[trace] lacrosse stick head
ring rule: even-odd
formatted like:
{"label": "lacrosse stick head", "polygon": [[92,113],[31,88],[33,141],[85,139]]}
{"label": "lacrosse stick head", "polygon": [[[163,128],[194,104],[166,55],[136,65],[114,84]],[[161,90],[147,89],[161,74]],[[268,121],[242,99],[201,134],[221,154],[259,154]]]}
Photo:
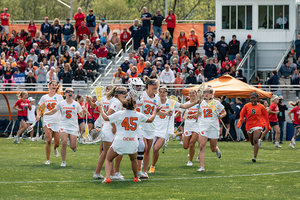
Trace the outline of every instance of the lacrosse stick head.
{"label": "lacrosse stick head", "polygon": [[38,109],[41,113],[43,115],[45,111],[46,105],[45,103],[42,103],[39,107]]}
{"label": "lacrosse stick head", "polygon": [[85,138],[87,138],[89,134],[89,131],[87,125],[85,128],[85,132],[83,136]]}
{"label": "lacrosse stick head", "polygon": [[129,83],[128,85],[130,89],[131,94],[136,97],[136,96],[140,96],[142,95],[144,83],[143,82],[140,78],[131,78],[129,79]]}
{"label": "lacrosse stick head", "polygon": [[210,108],[214,111],[218,110],[216,108],[216,101],[212,100],[211,100],[207,103]]}
{"label": "lacrosse stick head", "polygon": [[97,86],[94,90],[96,94],[97,101],[100,103],[103,95],[103,91],[105,91],[105,88],[101,86]]}
{"label": "lacrosse stick head", "polygon": [[170,105],[169,106],[171,110],[174,110],[175,101],[176,103],[178,100],[178,98],[176,96],[172,95],[169,97],[169,103]]}
{"label": "lacrosse stick head", "polygon": [[203,94],[203,92],[205,88],[205,84],[203,82],[199,87],[197,91],[198,93],[199,91],[200,97],[200,99]]}

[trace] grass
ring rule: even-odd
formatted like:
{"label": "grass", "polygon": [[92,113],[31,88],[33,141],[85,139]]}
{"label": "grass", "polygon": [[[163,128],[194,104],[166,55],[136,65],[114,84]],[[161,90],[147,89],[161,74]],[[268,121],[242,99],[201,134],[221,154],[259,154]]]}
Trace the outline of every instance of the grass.
{"label": "grass", "polygon": [[[0,138],[0,145],[0,199],[104,199],[223,199],[300,199],[299,191],[300,187],[300,148],[292,149],[288,147],[288,142],[284,143],[282,149],[276,149],[271,142],[263,142],[263,148],[259,151],[257,163],[252,163],[253,149],[249,142],[242,143],[218,142],[223,157],[219,160],[213,152],[206,150],[205,172],[200,173],[195,171],[199,168],[199,163],[194,160],[194,166],[186,167],[188,152],[181,147],[178,142],[170,141],[165,153],[161,155],[156,166],[156,172],[150,175],[149,179],[136,183],[132,182],[133,177],[128,156],[124,156],[120,170],[128,181],[115,181],[110,184],[102,184],[100,180],[93,180],[92,175],[95,169],[100,145],[79,145],[75,154],[71,149],[67,149],[67,164],[65,168],[60,167],[61,158],[55,158],[51,151],[51,165],[45,165],[45,144],[41,142],[35,142],[23,141],[19,144],[14,144],[12,140]],[[106,175],[103,167],[102,174]]]}

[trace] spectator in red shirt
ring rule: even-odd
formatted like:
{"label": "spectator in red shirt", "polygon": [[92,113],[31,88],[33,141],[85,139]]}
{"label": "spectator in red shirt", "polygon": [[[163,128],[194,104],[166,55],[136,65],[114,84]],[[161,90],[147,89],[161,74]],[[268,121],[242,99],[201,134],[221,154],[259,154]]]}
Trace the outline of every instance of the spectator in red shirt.
{"label": "spectator in red shirt", "polygon": [[22,33],[18,32],[16,37],[14,39],[14,44],[18,45],[20,41],[24,40],[23,39],[21,36],[21,34]]}
{"label": "spectator in red shirt", "polygon": [[77,32],[78,42],[82,40],[83,39],[83,35],[85,34],[88,35],[90,34],[89,30],[87,26],[86,27],[84,22],[81,22],[81,26],[79,26],[76,30]]}
{"label": "spectator in red shirt", "polygon": [[173,33],[176,26],[176,15],[174,14],[172,9],[170,9],[169,12],[169,14],[166,18],[167,25],[167,29],[170,33],[170,34],[173,39]]}
{"label": "spectator in red shirt", "polygon": [[3,12],[0,16],[1,22],[1,26],[2,24],[3,30],[2,29],[1,34],[4,34],[5,33],[7,39],[9,32],[9,21],[10,15],[7,13],[8,9],[6,8],[4,8],[4,14]]}
{"label": "spectator in red shirt", "polygon": [[27,68],[27,62],[25,61],[23,56],[20,56],[19,59],[18,63],[17,61],[17,66],[19,70],[20,73],[25,73],[25,69]]}
{"label": "spectator in red shirt", "polygon": [[33,20],[30,20],[30,22],[28,28],[28,32],[32,34],[30,35],[33,37],[35,37],[35,36],[37,29]]}
{"label": "spectator in red shirt", "polygon": [[75,28],[77,32],[78,27],[81,26],[81,23],[84,22],[85,18],[85,14],[83,13],[81,8],[79,6],[78,11],[74,16],[75,22]]}
{"label": "spectator in red shirt", "polygon": [[234,66],[238,67],[238,66],[242,60],[240,54],[236,54],[236,58],[232,61],[232,66]]}
{"label": "spectator in red shirt", "polygon": [[6,59],[8,59],[9,56],[12,56],[16,61],[18,58],[18,54],[14,49],[14,47],[10,47],[9,50],[6,55]]}
{"label": "spectator in red shirt", "polygon": [[95,52],[95,53],[98,58],[98,65],[99,63],[99,59],[101,62],[102,67],[106,64],[108,51],[105,47],[106,46],[102,43],[100,43],[100,48],[98,48]]}
{"label": "spectator in red shirt", "polygon": [[131,36],[129,32],[127,32],[127,28],[125,28],[127,27],[123,28],[123,31],[120,36],[122,47],[125,52],[125,47],[126,43],[130,40]]}
{"label": "spectator in red shirt", "polygon": [[17,94],[19,100],[14,104],[13,109],[18,110],[17,116],[18,114],[18,119],[20,122],[19,130],[18,131],[16,136],[14,140],[15,143],[19,143],[19,137],[21,134],[27,127],[26,120],[27,122],[27,111],[28,109],[31,110],[31,105],[28,99],[28,93],[25,91],[21,91],[23,92],[18,93],[18,96]]}
{"label": "spectator in red shirt", "polygon": [[31,35],[31,33],[30,31],[26,37],[25,35],[24,43],[27,51],[31,51],[30,50],[32,47],[32,39],[33,39]]}

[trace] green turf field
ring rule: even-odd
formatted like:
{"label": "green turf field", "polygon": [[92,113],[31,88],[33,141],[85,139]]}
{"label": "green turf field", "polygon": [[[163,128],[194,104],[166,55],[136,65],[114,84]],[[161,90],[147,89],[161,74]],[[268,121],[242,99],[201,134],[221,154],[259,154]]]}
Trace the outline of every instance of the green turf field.
{"label": "green turf field", "polygon": [[[110,184],[102,184],[100,180],[93,180],[92,176],[95,169],[100,145],[79,145],[75,154],[71,149],[67,149],[67,168],[60,167],[61,158],[56,158],[51,153],[51,165],[45,165],[44,142],[35,142],[23,141],[19,144],[14,144],[12,140],[0,138],[0,199],[129,199],[256,199],[300,199],[300,148],[296,148],[299,142],[294,150],[288,147],[288,142],[284,143],[282,149],[275,148],[271,142],[263,142],[263,148],[259,150],[258,163],[252,163],[253,149],[249,142],[242,143],[222,142],[218,144],[222,153],[222,158],[218,159],[214,153],[206,150],[206,159],[205,172],[200,173],[195,171],[199,168],[199,164],[194,158],[194,166],[186,167],[188,152],[181,147],[178,141],[170,141],[165,153],[159,160],[154,174],[149,174],[149,179],[134,184],[128,156],[124,156],[121,166],[121,172],[125,177],[125,181],[114,181]],[[102,174],[106,175],[103,167]]]}

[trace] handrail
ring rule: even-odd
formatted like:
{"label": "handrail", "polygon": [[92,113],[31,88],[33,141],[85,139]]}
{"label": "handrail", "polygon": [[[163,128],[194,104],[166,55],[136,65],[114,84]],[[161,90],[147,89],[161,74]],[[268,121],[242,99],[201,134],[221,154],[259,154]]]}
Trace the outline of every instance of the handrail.
{"label": "handrail", "polygon": [[239,64],[236,70],[237,71],[242,67],[249,56],[253,49],[254,49],[255,45],[251,46],[250,48],[245,55],[242,60]]}
{"label": "handrail", "polygon": [[294,44],[294,40],[292,40],[289,45],[286,51],[281,59],[278,64],[276,68],[276,71],[280,71],[279,70],[283,64],[286,57],[290,51],[292,47]]}
{"label": "handrail", "polygon": [[115,57],[116,59],[123,51],[123,49],[121,49]]}
{"label": "handrail", "polygon": [[[125,48],[125,52],[126,54],[131,47],[132,47],[133,43],[133,38],[129,38],[131,39],[126,43]],[[127,50],[127,47],[130,43],[132,40],[132,44]]]}
{"label": "handrail", "polygon": [[[91,85],[92,88],[102,76],[102,74],[100,74],[97,78]],[[111,62],[110,61],[110,63],[111,63]]]}

